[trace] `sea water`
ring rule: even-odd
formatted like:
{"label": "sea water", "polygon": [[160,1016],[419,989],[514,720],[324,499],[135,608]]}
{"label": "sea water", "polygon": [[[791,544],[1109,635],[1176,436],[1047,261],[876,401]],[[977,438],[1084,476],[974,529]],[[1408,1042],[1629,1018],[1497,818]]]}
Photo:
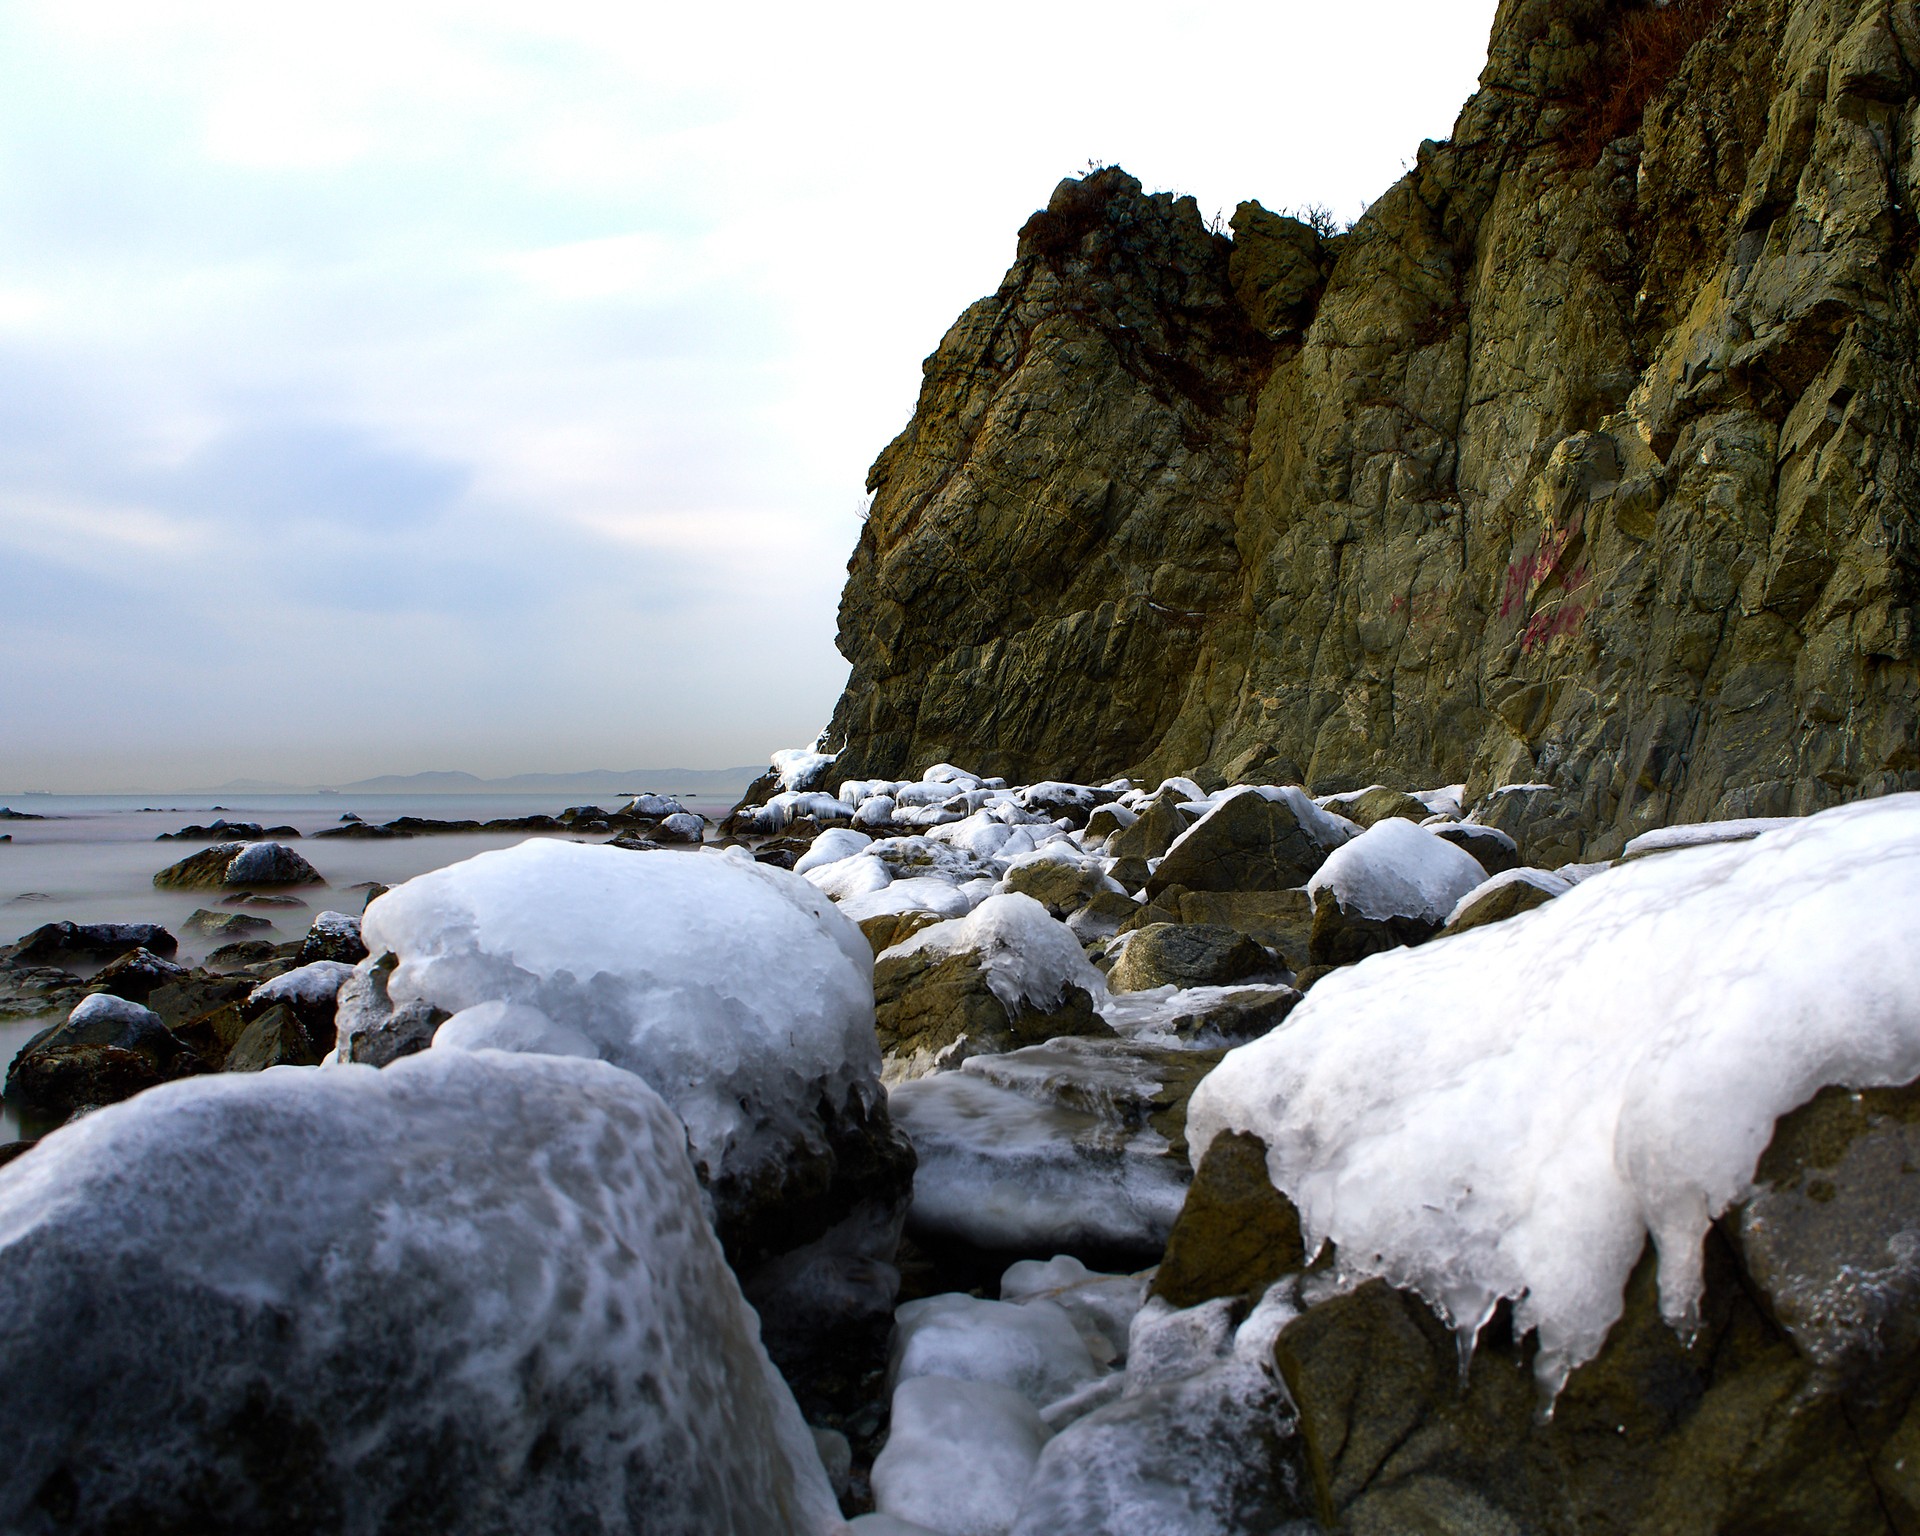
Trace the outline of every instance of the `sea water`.
{"label": "sea water", "polygon": [[[193,966],[224,941],[184,933],[184,922],[197,908],[244,911],[274,924],[256,936],[278,943],[303,936],[318,911],[333,910],[359,915],[372,882],[391,887],[422,873],[542,834],[605,842],[606,835],[555,833],[438,834],[399,839],[317,839],[312,835],[353,815],[372,824],[407,815],[445,821],[555,815],[586,797],[550,793],[439,795],[250,794],[229,791],[218,795],[76,796],[33,794],[0,799],[12,810],[45,819],[0,821],[0,889],[0,943],[11,943],[46,922],[160,922],[180,940],[175,962]],[[161,834],[216,820],[294,826],[303,836],[293,844],[327,882],[290,891],[305,906],[223,908],[217,891],[167,891],[152,886],[155,873],[208,845],[205,841],[157,841]],[[58,1020],[53,1016],[0,1022],[0,1072],[31,1036]],[[0,1104],[0,1143],[40,1129],[22,1125],[13,1107]],[[713,820],[725,814],[727,803],[683,795],[683,803]],[[597,802],[610,811],[625,802],[605,796]],[[666,794],[672,787],[634,785]]]}

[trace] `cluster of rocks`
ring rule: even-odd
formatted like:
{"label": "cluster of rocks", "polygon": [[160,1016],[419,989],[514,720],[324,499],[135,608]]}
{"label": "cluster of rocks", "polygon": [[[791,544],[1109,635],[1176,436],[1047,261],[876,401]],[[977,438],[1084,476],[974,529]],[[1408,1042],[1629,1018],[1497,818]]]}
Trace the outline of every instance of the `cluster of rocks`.
{"label": "cluster of rocks", "polygon": [[655,794],[641,794],[624,806],[609,811],[595,805],[570,807],[555,815],[540,814],[483,820],[426,818],[407,814],[381,823],[368,823],[354,813],[345,813],[338,824],[315,832],[316,839],[386,840],[438,835],[472,834],[611,833],[630,839],[650,839],[659,843],[698,843],[704,836],[705,820],[674,798]]}
{"label": "cluster of rocks", "polygon": [[[159,1083],[217,1071],[257,1071],[276,1064],[314,1065],[334,1047],[334,1000],[353,963],[366,955],[355,917],[322,911],[304,937],[287,943],[240,938],[217,947],[199,967],[175,963],[178,941],[164,926],[150,924],[47,923],[0,952],[0,1007],[16,1018],[64,1010],[66,1018],[30,1037],[8,1066],[4,1092],[29,1127],[45,1132],[81,1113],[124,1099]],[[214,938],[259,933],[269,926],[261,918],[202,910],[188,922],[196,933]],[[16,1156],[31,1143],[15,1143],[3,1155]],[[88,978],[77,972],[106,961]]]}

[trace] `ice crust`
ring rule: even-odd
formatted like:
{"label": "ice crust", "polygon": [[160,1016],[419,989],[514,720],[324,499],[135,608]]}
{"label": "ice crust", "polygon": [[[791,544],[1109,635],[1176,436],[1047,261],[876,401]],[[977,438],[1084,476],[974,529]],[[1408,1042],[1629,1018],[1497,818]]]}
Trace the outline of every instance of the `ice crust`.
{"label": "ice crust", "polygon": [[966,916],[930,925],[890,951],[895,957],[924,952],[942,956],[966,951],[980,956],[988,986],[1012,1014],[1026,1004],[1047,1011],[1060,1004],[1070,986],[1085,988],[1098,1003],[1106,997],[1105,981],[1065,925],[1052,918],[1042,904],[1025,894],[1011,893],[987,897]]}
{"label": "ice crust", "polygon": [[249,1005],[267,1005],[282,1003],[316,1006],[334,999],[347,978],[353,974],[354,966],[343,962],[321,960],[296,968],[255,987],[248,997]]}
{"label": "ice crust", "polygon": [[1036,1410],[1015,1391],[989,1383],[923,1375],[902,1383],[894,1395],[889,1442],[874,1462],[871,1479],[877,1511],[919,1524],[948,1536],[1006,1536],[1048,1433]]}
{"label": "ice crust", "polygon": [[1470,1338],[1502,1297],[1515,1300],[1517,1327],[1538,1330],[1537,1374],[1550,1391],[1599,1349],[1621,1308],[1623,1287],[1649,1233],[1657,1247],[1662,1311],[1683,1327],[1698,1305],[1707,1224],[1746,1192],[1776,1119],[1830,1083],[1856,1087],[1905,1083],[1920,1075],[1920,946],[1913,943],[1913,914],[1920,899],[1920,796],[1905,794],[1838,807],[1744,842],[1680,850],[1594,874],[1535,912],[1416,949],[1395,950],[1323,979],[1282,1028],[1229,1054],[1192,1096],[1188,1126],[1194,1164],[1221,1130],[1249,1130],[1266,1142],[1270,1177],[1299,1206],[1310,1246],[1331,1238],[1349,1274],[1382,1276],[1420,1292]]}
{"label": "ice crust", "polygon": [[723,854],[634,853],[612,847],[536,838],[419,876],[372,902],[363,920],[371,967],[385,951],[400,957],[387,988],[396,1008],[420,999],[456,1015],[493,1001],[520,1005],[591,1041],[600,1056],[650,1082],[685,1121],[696,1156],[715,1179],[782,1157],[807,1137],[821,1094],[842,1105],[850,1091],[878,1094],[879,1050],[873,1027],[870,948],[858,929],[811,883],[786,871]]}
{"label": "ice crust", "polygon": [[[1271,802],[1286,804],[1293,812],[1300,826],[1323,847],[1334,848],[1359,834],[1361,829],[1346,818],[1322,807],[1302,789],[1296,786],[1268,786],[1234,785],[1212,796],[1199,796],[1182,804],[1182,808],[1199,812],[1198,819],[1186,828],[1168,849],[1168,854],[1192,837],[1225,805],[1245,794],[1257,794]],[[1190,785],[1190,781],[1169,780],[1169,784]]]}
{"label": "ice crust", "polygon": [[[434,1050],[393,1064],[211,1076],[163,1086],[69,1124],[0,1172],[1,1529],[51,1529],[36,1501],[58,1469],[77,1508],[72,1529],[270,1531],[295,1508],[318,1530],[650,1532],[670,1536],[844,1531],[811,1438],[705,1221],[679,1122],[645,1083],[600,1062]],[[277,1436],[267,1472],[246,1448]]]}
{"label": "ice crust", "polygon": [[1097,1115],[1035,1100],[963,1069],[896,1084],[888,1097],[893,1118],[912,1138],[919,1158],[910,1221],[915,1226],[986,1248],[1014,1251],[1059,1243],[1151,1251],[1163,1245],[1185,1198],[1187,1182],[1164,1154],[1167,1144],[1150,1131],[1123,1137]]}
{"label": "ice crust", "polygon": [[1308,882],[1307,889],[1317,904],[1323,895],[1332,895],[1346,911],[1370,918],[1413,917],[1440,924],[1461,898],[1486,879],[1486,870],[1474,857],[1424,828],[1402,818],[1386,818],[1334,850]]}
{"label": "ice crust", "polygon": [[1743,841],[1792,824],[1798,818],[1745,818],[1706,823],[1687,824],[1660,828],[1638,835],[1626,844],[1622,854],[1624,859],[1633,859],[1659,852],[1723,842]]}
{"label": "ice crust", "polygon": [[1018,1392],[1037,1410],[1094,1380],[1102,1371],[1066,1310],[1050,1300],[1034,1299],[1019,1303],[983,1300],[964,1293],[942,1293],[909,1303],[896,1309],[896,1329],[891,1353],[890,1376],[895,1384],[923,1375],[989,1382]]}

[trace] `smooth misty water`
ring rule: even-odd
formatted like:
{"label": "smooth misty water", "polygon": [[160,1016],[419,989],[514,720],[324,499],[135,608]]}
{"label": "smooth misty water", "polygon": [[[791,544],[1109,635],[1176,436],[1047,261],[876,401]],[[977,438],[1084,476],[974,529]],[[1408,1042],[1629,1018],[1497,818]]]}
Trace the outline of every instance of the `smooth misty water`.
{"label": "smooth misty water", "polygon": [[[228,795],[86,796],[24,795],[0,800],[14,810],[48,818],[40,821],[0,821],[0,831],[13,839],[0,845],[0,943],[10,943],[50,921],[163,923],[181,942],[175,961],[194,965],[220,941],[185,935],[181,926],[197,907],[220,908],[219,892],[165,892],[152,886],[154,874],[207,844],[155,840],[161,834],[220,818],[296,827],[304,836],[295,845],[326,879],[326,885],[292,891],[304,908],[244,908],[276,924],[264,938],[279,941],[300,937],[320,910],[361,911],[368,881],[390,886],[481,852],[516,845],[529,834],[441,835],[389,840],[312,840],[312,834],[353,813],[371,823],[408,815],[440,820],[477,820],[557,813],[583,798],[549,794],[489,795]],[[0,1070],[10,1063],[21,1046],[55,1017],[0,1023]],[[13,1108],[0,1104],[0,1142],[17,1140],[24,1130]],[[727,804],[688,796],[682,802],[714,820],[725,814]],[[625,802],[609,798],[596,801],[610,811]]]}

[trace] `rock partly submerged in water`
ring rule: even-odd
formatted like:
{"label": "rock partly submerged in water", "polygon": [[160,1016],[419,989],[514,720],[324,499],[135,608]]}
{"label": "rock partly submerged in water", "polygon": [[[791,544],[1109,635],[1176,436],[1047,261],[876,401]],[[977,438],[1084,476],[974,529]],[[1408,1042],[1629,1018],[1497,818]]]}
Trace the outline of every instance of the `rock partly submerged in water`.
{"label": "rock partly submerged in water", "polygon": [[638,1078],[598,1062],[438,1051],[390,1068],[214,1077],[148,1094],[57,1132],[0,1173],[0,1421],[9,1454],[0,1475],[0,1526],[19,1532],[134,1530],[485,1532],[546,1530],[825,1533],[842,1527],[808,1430],[758,1342],[756,1324],[704,1220],[680,1122]]}
{"label": "rock partly submerged in water", "polygon": [[158,872],[152,879],[156,888],[190,890],[266,886],[277,887],[324,884],[324,878],[300,853],[278,842],[224,842],[198,852]]}
{"label": "rock partly submerged in water", "polygon": [[44,1114],[67,1115],[79,1109],[118,1102],[157,1084],[203,1070],[199,1058],[167,1029],[158,1013],[140,1004],[108,993],[95,993],[81,1000],[64,1022],[39,1033],[20,1050],[7,1071],[5,1093]]}

